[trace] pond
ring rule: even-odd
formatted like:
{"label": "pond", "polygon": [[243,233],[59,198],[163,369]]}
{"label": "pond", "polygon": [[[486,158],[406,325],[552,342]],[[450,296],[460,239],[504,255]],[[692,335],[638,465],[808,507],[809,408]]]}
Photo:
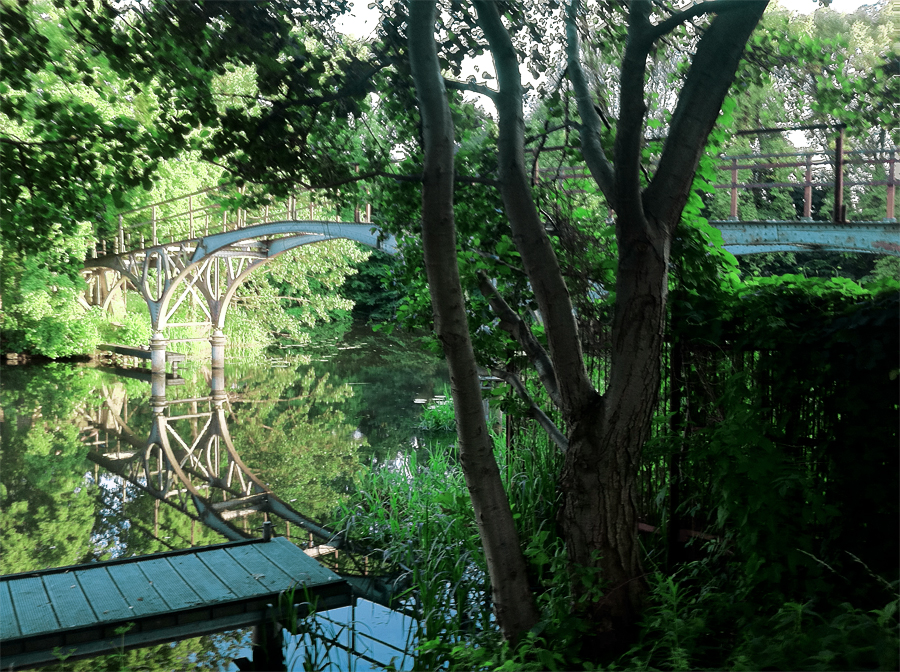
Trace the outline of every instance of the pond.
{"label": "pond", "polygon": [[[330,522],[362,470],[388,464],[424,443],[415,429],[425,401],[447,393],[446,365],[408,337],[380,333],[358,326],[341,336],[305,346],[248,355],[232,349],[223,373],[210,370],[208,362],[187,360],[165,386],[151,385],[149,371],[104,363],[3,366],[0,393],[2,468],[0,472],[0,572],[7,574],[225,542],[259,534],[267,515],[253,499],[253,483],[262,483],[293,513],[286,517],[270,516],[275,532],[300,545],[319,546],[323,540],[310,532]],[[410,622],[382,606],[360,599],[355,607],[321,614],[312,630],[320,635],[313,647],[300,646],[297,637],[287,649],[300,670],[306,657],[332,656],[337,669],[366,669],[395,660],[400,668],[410,635]],[[245,630],[124,653],[140,663],[141,669],[176,669],[177,660],[190,660],[185,669],[237,669],[230,659],[248,654]],[[97,661],[70,662],[67,669],[96,669]],[[166,469],[165,450],[176,456],[181,470]],[[335,558],[322,556],[323,563],[335,565]]]}

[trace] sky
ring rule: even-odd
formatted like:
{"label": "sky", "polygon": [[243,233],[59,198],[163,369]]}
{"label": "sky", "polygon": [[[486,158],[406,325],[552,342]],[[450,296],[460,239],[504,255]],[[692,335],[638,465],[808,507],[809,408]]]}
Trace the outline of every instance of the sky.
{"label": "sky", "polygon": [[[374,31],[378,12],[368,9],[369,0],[353,0],[351,14],[338,22],[338,30],[348,33],[358,38],[366,37]],[[779,4],[792,11],[805,14],[813,12],[820,7],[818,0],[777,0]],[[854,12],[859,6],[867,4],[875,4],[876,0],[833,0],[830,6],[832,10],[843,13]]]}

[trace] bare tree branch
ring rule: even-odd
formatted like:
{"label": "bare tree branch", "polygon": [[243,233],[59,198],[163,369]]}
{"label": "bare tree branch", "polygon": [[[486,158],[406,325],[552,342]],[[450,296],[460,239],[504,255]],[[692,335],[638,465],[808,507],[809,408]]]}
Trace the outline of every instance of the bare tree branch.
{"label": "bare tree branch", "polygon": [[567,40],[566,48],[569,78],[572,83],[582,127],[580,132],[582,153],[593,178],[604,194],[610,207],[616,209],[615,181],[613,168],[601,145],[601,119],[594,104],[580,60],[580,43],[576,21],[579,4],[579,0],[571,0],[567,10],[566,26]]}
{"label": "bare tree branch", "polygon": [[509,333],[523,349],[535,367],[544,387],[554,404],[560,407],[562,403],[559,391],[555,369],[547,352],[537,340],[526,323],[521,318],[507,303],[483,272],[479,272],[479,287],[482,293],[488,300],[494,312],[500,320],[500,327]]}
{"label": "bare tree branch", "polygon": [[708,13],[720,13],[735,9],[746,4],[746,0],[708,0],[708,1],[695,4],[681,12],[675,14],[654,26],[649,36],[654,41],[662,37],[672,31],[680,25],[698,16]]}
{"label": "bare tree branch", "polygon": [[498,92],[484,85],[478,84],[474,82],[460,82],[456,80],[449,79],[445,77],[444,79],[445,87],[449,89],[472,92],[487,96],[493,100]]}
{"label": "bare tree branch", "polygon": [[478,255],[489,259],[495,263],[502,265],[526,277],[528,277],[524,270],[501,260],[497,255],[488,253],[481,250],[475,249],[471,251]]}
{"label": "bare tree branch", "polygon": [[560,450],[564,453],[568,448],[568,440],[555,424],[534,401],[528,392],[520,378],[515,374],[496,368],[491,368],[491,374],[503,380],[512,387],[527,406],[527,414],[537,421]]}
{"label": "bare tree branch", "polygon": [[[559,130],[562,130],[572,125],[563,123],[549,128],[545,128],[543,132],[528,136],[525,138],[524,143],[527,145],[536,140],[547,136]],[[532,149],[527,151],[533,151]]]}

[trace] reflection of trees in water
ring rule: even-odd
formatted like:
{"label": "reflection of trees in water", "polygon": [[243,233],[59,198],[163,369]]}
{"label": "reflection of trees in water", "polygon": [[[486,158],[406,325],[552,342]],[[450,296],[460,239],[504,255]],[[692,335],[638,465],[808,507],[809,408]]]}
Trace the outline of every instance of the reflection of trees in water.
{"label": "reflection of trees in water", "polygon": [[[127,453],[140,454],[135,443],[146,442],[155,422],[149,385],[142,381],[126,379],[98,369],[64,365],[20,370],[5,368],[0,406],[3,410],[2,465],[0,472],[0,568],[5,574],[83,562],[221,542],[224,538],[134,484],[86,459],[89,449],[106,455],[110,460],[124,460]],[[330,516],[348,491],[365,455],[381,453],[393,455],[408,442],[419,409],[412,404],[414,397],[428,396],[441,381],[440,364],[403,346],[369,349],[365,342],[325,361],[228,367],[223,405],[233,443],[245,465],[277,494],[306,516]],[[66,664],[65,670],[89,670],[131,668],[152,670],[217,669],[228,645],[242,636],[228,633],[125,653],[124,659],[112,656]],[[131,444],[120,436],[120,446],[87,446],[84,416],[105,404],[124,420],[132,433]],[[165,391],[171,400],[209,396],[209,371],[200,369],[182,386]],[[172,429],[189,443],[204,431],[203,417],[186,417],[170,421]],[[342,553],[327,559],[355,572],[378,570],[381,566]],[[263,522],[262,512],[232,519],[238,527],[256,528]],[[291,537],[305,540],[307,535],[291,525]],[[185,416],[200,415],[191,407],[177,412]]]}
{"label": "reflection of trees in water", "polygon": [[[96,504],[96,490],[85,483],[83,475],[87,470],[86,452],[79,440],[77,427],[61,425],[58,430],[53,419],[40,418],[28,429],[10,428],[2,433],[2,473],[0,480],[0,545],[3,549],[0,559],[0,572],[6,574],[77,563],[91,552],[90,539],[95,520]],[[4,408],[8,422],[17,416]]]}
{"label": "reflection of trees in water", "polygon": [[222,661],[235,658],[243,647],[249,646],[249,629],[215,634],[178,641],[171,644],[162,644],[126,651],[122,654],[103,655],[87,659],[62,663],[40,668],[45,672],[117,672],[124,670],[131,670],[145,672],[192,672],[196,670],[207,672],[217,672],[222,669]]}
{"label": "reflection of trees in water", "polygon": [[[222,537],[86,460],[87,448],[79,439],[79,412],[102,405],[104,393],[115,400],[117,412],[125,416],[136,437],[148,437],[153,421],[148,384],[115,376],[101,370],[62,364],[24,369],[5,367],[0,406],[4,412],[0,482],[0,539],[5,547],[0,566],[4,572],[24,571],[119,555],[132,555],[223,541]],[[342,500],[360,466],[373,455],[392,456],[409,443],[410,430],[419,411],[410,401],[417,396],[429,396],[444,379],[443,364],[399,337],[356,333],[343,345],[313,352],[314,363],[281,362],[277,367],[259,361],[227,368],[225,390],[229,429],[243,462],[280,497],[310,517],[328,516]],[[200,370],[181,387],[167,389],[168,396],[181,399],[209,395],[209,371]],[[201,418],[174,420],[171,427],[183,437],[194,437],[203,429]],[[237,527],[259,528],[264,515],[257,513],[235,519]]]}
{"label": "reflection of trees in water", "polygon": [[4,367],[0,397],[3,421],[0,433],[0,514],[0,572],[6,574],[77,563],[91,553],[91,535],[98,507],[97,490],[83,477],[90,467],[86,457],[87,449],[79,439],[79,428],[70,421],[78,395],[86,394],[94,380],[89,371],[84,375],[69,367],[46,367],[45,375],[37,378],[13,367]]}
{"label": "reflection of trees in water", "polygon": [[313,518],[329,517],[344,497],[339,484],[352,481],[359,467],[359,449],[366,443],[340,408],[355,393],[349,384],[331,383],[329,375],[319,376],[311,366],[298,379],[294,371],[272,370],[273,381],[265,387],[247,387],[240,401],[233,402],[230,432],[235,446],[245,463],[275,492],[298,510]]}
{"label": "reflection of trees in water", "polygon": [[373,457],[381,461],[409,448],[411,430],[417,423],[422,410],[411,402],[416,398],[433,396],[449,380],[445,361],[422,349],[418,338],[402,332],[386,333],[373,333],[368,326],[356,326],[342,342],[318,349],[304,349],[308,354],[317,359],[312,365],[319,375],[327,374],[352,386],[354,394],[340,406],[347,418],[353,418],[359,432],[365,436],[368,445],[362,447],[361,463],[368,464]]}

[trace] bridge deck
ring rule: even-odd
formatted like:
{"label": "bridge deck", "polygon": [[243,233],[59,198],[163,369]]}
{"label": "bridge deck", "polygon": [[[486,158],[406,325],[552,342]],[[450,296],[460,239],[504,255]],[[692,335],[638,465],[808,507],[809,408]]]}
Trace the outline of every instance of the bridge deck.
{"label": "bridge deck", "polygon": [[[125,356],[135,357],[141,359],[150,360],[152,355],[150,350],[137,347],[112,344],[100,344],[96,346],[98,350],[106,351]],[[185,361],[187,355],[171,351],[166,351],[165,356],[166,363],[171,363],[175,364]]]}
{"label": "bridge deck", "polygon": [[282,592],[297,587],[296,603],[317,598],[319,611],[351,604],[351,590],[346,581],[322,566],[282,536],[269,541],[253,540],[66,567],[0,577],[0,664],[4,668],[38,665],[59,660],[53,651],[57,646],[63,655],[74,649],[73,658],[89,656],[253,625],[270,618]]}

